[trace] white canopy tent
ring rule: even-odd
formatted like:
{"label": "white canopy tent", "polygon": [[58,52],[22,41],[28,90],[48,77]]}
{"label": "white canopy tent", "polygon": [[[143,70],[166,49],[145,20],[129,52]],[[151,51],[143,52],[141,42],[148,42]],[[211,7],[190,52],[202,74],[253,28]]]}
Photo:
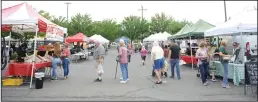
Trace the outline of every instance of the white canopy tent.
{"label": "white canopy tent", "polygon": [[[35,32],[35,41],[36,43],[38,32],[45,32],[47,36],[48,35],[56,35],[61,37],[65,37],[62,35],[67,34],[67,29],[59,26],[53,23],[42,16],[29,5],[25,2],[14,6],[2,9],[2,30],[5,31],[9,31],[10,33],[10,37],[12,31],[15,32],[21,33],[21,34],[25,32]],[[33,73],[35,66],[35,56],[36,44],[35,42],[34,44],[34,52],[33,61],[34,59],[32,66],[31,77],[30,88],[32,88],[32,83]]]}
{"label": "white canopy tent", "polygon": [[89,40],[98,41],[102,44],[109,43],[109,40],[108,40],[100,35],[95,34],[89,38],[91,39]]}
{"label": "white canopy tent", "polygon": [[143,40],[144,41],[152,41],[150,42],[155,41],[167,41],[167,38],[171,36],[169,33],[165,32],[163,33],[158,33],[151,35]]}
{"label": "white canopy tent", "polygon": [[236,36],[240,36],[241,55],[243,59],[242,59],[245,63],[244,53],[246,49],[245,47],[246,47],[244,43],[246,42],[244,38],[243,39],[243,35],[248,35],[252,34],[257,35],[257,10],[252,10],[254,11],[246,11],[239,14],[221,25],[218,26],[208,30],[204,32],[204,36],[233,36],[234,39],[232,40],[236,39]]}
{"label": "white canopy tent", "polygon": [[150,37],[151,39],[153,35],[156,35],[154,34],[151,35],[146,38],[142,40],[145,42],[150,41]]}
{"label": "white canopy tent", "polygon": [[255,10],[247,12],[245,12],[241,13],[235,17],[234,17],[221,25],[215,27],[204,32],[204,36],[221,36],[232,35],[236,35],[236,34],[240,35],[240,33],[245,32],[257,32],[257,11]]}

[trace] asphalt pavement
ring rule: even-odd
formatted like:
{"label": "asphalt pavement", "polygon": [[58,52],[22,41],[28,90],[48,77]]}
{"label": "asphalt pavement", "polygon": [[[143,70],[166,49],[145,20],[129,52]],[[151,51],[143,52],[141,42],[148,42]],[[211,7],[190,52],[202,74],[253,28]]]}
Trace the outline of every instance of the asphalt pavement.
{"label": "asphalt pavement", "polygon": [[[181,66],[181,80],[174,80],[170,78],[164,78],[163,80],[168,82],[158,85],[154,84],[155,78],[151,78],[151,72],[152,70],[150,58],[151,57],[147,56],[146,66],[141,65],[140,53],[134,54],[133,53],[131,61],[128,66],[129,74],[129,79],[128,83],[124,84],[119,83],[121,75],[120,67],[118,67],[117,79],[114,79],[116,64],[117,64],[115,60],[117,53],[114,49],[111,49],[106,57],[105,57],[103,66],[105,71],[102,82],[93,82],[96,77],[97,79],[96,69],[93,67],[95,63],[93,59],[74,62],[70,63],[70,74],[68,80],[57,80],[53,81],[45,80],[44,83],[43,89],[30,89],[28,84],[16,87],[10,87],[2,86],[2,101],[86,101],[90,100],[95,101],[99,100],[114,101],[144,101],[142,100],[151,101],[257,101],[256,95],[252,95],[250,90],[248,95],[244,95],[244,85],[234,86],[231,82],[231,88],[227,89],[221,88],[221,79],[217,82],[213,82],[209,81],[209,85],[207,86],[202,85],[200,78],[196,77],[197,71],[185,66]],[[169,73],[170,76],[170,70]]]}

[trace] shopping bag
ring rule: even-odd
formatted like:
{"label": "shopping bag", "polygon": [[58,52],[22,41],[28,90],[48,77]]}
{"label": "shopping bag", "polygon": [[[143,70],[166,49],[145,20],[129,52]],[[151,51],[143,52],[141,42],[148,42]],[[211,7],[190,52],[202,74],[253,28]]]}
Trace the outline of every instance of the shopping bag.
{"label": "shopping bag", "polygon": [[102,64],[99,64],[97,68],[97,73],[101,74],[105,73],[104,72]]}

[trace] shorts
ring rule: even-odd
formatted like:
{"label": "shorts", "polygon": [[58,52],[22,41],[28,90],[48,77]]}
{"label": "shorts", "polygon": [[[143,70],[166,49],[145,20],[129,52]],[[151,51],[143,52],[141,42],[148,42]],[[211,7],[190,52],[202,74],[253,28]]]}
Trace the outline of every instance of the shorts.
{"label": "shorts", "polygon": [[146,56],[141,56],[142,60],[144,60],[145,62]]}
{"label": "shorts", "polygon": [[164,58],[161,58],[156,60],[155,59],[153,69],[155,70],[164,68]]}

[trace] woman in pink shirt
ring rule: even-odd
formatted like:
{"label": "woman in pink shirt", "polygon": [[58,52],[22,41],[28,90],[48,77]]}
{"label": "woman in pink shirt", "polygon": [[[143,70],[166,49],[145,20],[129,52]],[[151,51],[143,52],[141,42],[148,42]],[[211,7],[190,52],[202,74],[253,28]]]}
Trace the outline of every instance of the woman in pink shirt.
{"label": "woman in pink shirt", "polygon": [[128,53],[130,53],[130,52],[125,46],[124,40],[120,40],[120,44],[118,56],[120,57],[120,65],[122,76],[122,81],[119,82],[121,83],[125,83],[129,80],[128,77]]}
{"label": "woman in pink shirt", "polygon": [[62,62],[64,73],[64,77],[65,79],[68,78],[69,70],[69,61],[68,57],[70,56],[70,51],[68,47],[68,45],[70,44],[66,43],[64,44],[65,48],[63,48],[61,56],[62,58]]}
{"label": "woman in pink shirt", "polygon": [[147,51],[144,46],[143,46],[141,50],[141,54],[142,62],[143,66],[145,64],[146,54],[147,56]]}

